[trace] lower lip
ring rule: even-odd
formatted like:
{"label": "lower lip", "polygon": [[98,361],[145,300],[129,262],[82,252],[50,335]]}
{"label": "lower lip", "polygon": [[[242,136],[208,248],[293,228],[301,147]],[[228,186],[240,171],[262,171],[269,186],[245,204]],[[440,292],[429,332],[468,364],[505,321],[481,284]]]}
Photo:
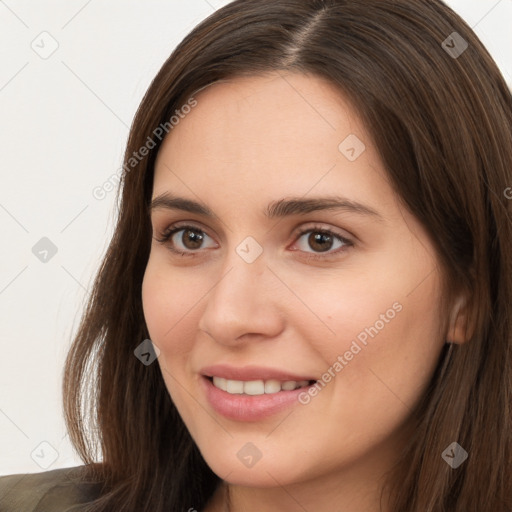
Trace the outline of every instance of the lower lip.
{"label": "lower lip", "polygon": [[258,421],[269,417],[293,405],[299,403],[298,397],[300,393],[307,392],[308,388],[315,384],[292,390],[269,394],[259,395],[231,394],[216,387],[213,384],[207,377],[201,376],[207,399],[216,412],[230,419],[241,421]]}

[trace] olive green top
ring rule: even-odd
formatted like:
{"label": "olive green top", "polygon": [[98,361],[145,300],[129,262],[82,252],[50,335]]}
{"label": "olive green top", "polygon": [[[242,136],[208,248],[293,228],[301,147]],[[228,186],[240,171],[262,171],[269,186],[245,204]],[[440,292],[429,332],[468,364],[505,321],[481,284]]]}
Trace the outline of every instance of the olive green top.
{"label": "olive green top", "polygon": [[82,478],[85,466],[77,466],[70,468],[65,468],[36,473],[28,473],[0,476],[0,512],[78,512],[83,505],[91,502],[100,496],[101,485],[97,483],[85,482]]}

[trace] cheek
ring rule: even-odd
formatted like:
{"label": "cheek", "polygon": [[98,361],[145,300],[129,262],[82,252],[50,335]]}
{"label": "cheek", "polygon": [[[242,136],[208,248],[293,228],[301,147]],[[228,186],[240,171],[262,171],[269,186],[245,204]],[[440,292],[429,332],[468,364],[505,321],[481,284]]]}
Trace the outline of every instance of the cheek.
{"label": "cheek", "polygon": [[[330,360],[335,361],[341,355],[337,368],[339,371],[335,388],[345,402],[346,407],[353,412],[355,422],[361,426],[368,417],[379,418],[383,426],[387,423],[390,429],[404,421],[423,394],[434,372],[443,345],[438,333],[438,321],[426,296],[419,300],[405,296],[393,301],[394,295],[390,295],[382,302],[373,302],[366,315],[357,315],[358,308],[354,306],[352,319],[347,319],[340,328],[345,333],[340,335],[336,353],[330,353]],[[427,294],[434,299],[435,294]]]}
{"label": "cheek", "polygon": [[[164,353],[170,350],[174,353],[184,352],[187,338],[183,331],[187,323],[187,317],[193,314],[193,308],[200,296],[197,291],[190,283],[185,277],[181,277],[179,272],[170,272],[160,264],[149,260],[142,284],[142,295],[143,311],[150,337]],[[180,335],[176,336],[177,331]]]}
{"label": "cheek", "polygon": [[[339,392],[354,397],[359,397],[360,403],[353,403],[355,410],[365,402],[371,409],[390,402],[382,399],[387,396],[391,400],[401,399],[406,404],[413,404],[429,382],[444,342],[439,335],[440,315],[439,306],[440,286],[437,274],[430,274],[430,262],[419,260],[405,269],[382,272],[381,268],[394,269],[390,262],[379,261],[380,265],[365,272],[349,272],[336,276],[325,274],[313,282],[302,276],[294,282],[290,280],[298,296],[302,297],[312,311],[307,311],[302,305],[288,316],[294,327],[301,325],[301,337],[308,340],[311,346],[324,362],[325,368],[322,378],[333,392]],[[376,401],[376,388],[380,388],[384,394]],[[417,276],[430,276],[423,280]]]}
{"label": "cheek", "polygon": [[142,285],[142,299],[144,315],[150,338],[160,351],[157,361],[160,367],[165,385],[174,403],[185,416],[189,418],[187,394],[183,394],[181,383],[186,382],[186,374],[190,360],[190,354],[193,348],[191,341],[194,335],[190,319],[194,312],[193,306],[197,303],[198,297],[193,286],[187,285],[186,279],[182,279],[178,272],[170,272],[166,265],[157,264],[150,259],[147,266]]}
{"label": "cheek", "polygon": [[351,267],[333,272],[312,272],[310,276],[303,274],[287,275],[285,279],[289,286],[301,300],[302,304],[295,302],[295,307],[291,307],[285,312],[291,326],[301,330],[301,337],[308,341],[321,356],[325,363],[333,363],[338,355],[346,353],[350,360],[355,353],[361,354],[364,349],[370,346],[372,340],[382,339],[390,329],[391,325],[400,321],[399,317],[404,317],[404,295],[402,291],[403,284],[387,277],[380,271],[371,272],[368,268],[357,271]]}

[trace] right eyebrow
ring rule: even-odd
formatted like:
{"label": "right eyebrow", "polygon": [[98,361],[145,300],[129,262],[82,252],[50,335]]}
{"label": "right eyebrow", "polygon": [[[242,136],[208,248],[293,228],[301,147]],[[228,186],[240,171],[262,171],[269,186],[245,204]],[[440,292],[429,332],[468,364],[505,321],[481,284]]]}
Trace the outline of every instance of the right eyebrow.
{"label": "right eyebrow", "polygon": [[150,212],[151,212],[157,209],[161,209],[180,210],[201,215],[212,218],[216,217],[211,210],[206,205],[189,199],[173,196],[166,192],[153,199],[152,200],[149,207]]}

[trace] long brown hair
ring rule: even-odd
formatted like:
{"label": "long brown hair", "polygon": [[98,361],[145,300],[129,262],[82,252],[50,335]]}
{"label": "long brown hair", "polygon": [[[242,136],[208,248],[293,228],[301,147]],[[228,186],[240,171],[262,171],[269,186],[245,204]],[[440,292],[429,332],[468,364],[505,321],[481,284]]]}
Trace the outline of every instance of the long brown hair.
{"label": "long brown hair", "polygon": [[[78,331],[66,361],[63,385],[65,416],[71,440],[93,478],[104,483],[103,495],[89,511],[158,512],[203,508],[221,480],[206,464],[170,399],[158,364],[145,365],[133,355],[137,346],[149,336],[142,311],[141,286],[150,250],[152,231],[148,209],[152,191],[154,161],[162,140],[154,134],[159,126],[171,131],[169,120],[201,89],[221,79],[291,70],[329,79],[353,104],[371,135],[391,181],[405,207],[424,225],[438,252],[445,289],[446,312],[461,289],[468,295],[467,314],[472,324],[469,342],[453,346],[449,360],[442,357],[419,407],[414,412],[416,431],[389,477],[391,495],[390,510],[397,512],[512,511],[512,351],[512,201],[506,191],[512,184],[512,96],[495,63],[471,28],[441,0],[237,0],[221,8],[198,25],[175,49],[152,82],[133,120],[125,156],[116,229],[96,278]],[[468,459],[455,470],[442,460],[442,452],[455,440],[469,453]],[[151,149],[145,158],[132,158],[152,140]]]}

